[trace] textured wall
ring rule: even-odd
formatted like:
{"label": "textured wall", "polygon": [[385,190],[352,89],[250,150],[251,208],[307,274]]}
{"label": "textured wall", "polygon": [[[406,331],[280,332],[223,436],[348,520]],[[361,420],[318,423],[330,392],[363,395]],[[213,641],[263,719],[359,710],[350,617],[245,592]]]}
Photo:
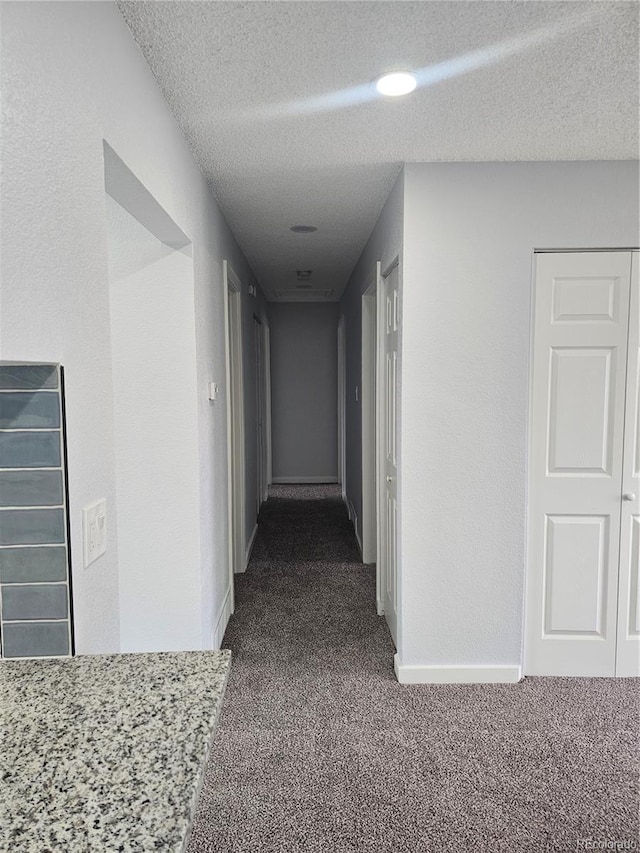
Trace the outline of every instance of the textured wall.
{"label": "textured wall", "polygon": [[[3,167],[2,172],[2,305],[0,357],[11,360],[60,362],[66,367],[71,528],[77,646],[79,652],[108,652],[119,648],[117,533],[115,509],[114,445],[108,274],[102,139],[106,140],[193,242],[193,255],[198,408],[200,596],[199,611],[192,614],[206,647],[228,587],[227,498],[222,259],[229,258],[245,287],[253,278],[147,66],[115,5],[104,3],[33,3],[2,4]],[[81,507],[104,496],[110,509],[108,553],[87,570],[81,567]],[[222,398],[212,406],[206,395],[208,381],[219,381]],[[245,389],[249,419],[255,395],[247,366]],[[242,306],[248,323],[257,302],[244,293]],[[255,473],[247,467],[247,491],[255,487]]]}
{"label": "textured wall", "polygon": [[396,257],[400,256],[400,273],[402,277],[403,175],[399,176],[351,276],[340,304],[340,310],[345,322],[346,342],[346,495],[356,511],[356,523],[358,535],[362,542],[362,427],[361,392],[355,400],[355,387],[362,389],[362,295],[375,281],[377,262],[380,261],[384,272]]}
{"label": "textured wall", "polygon": [[283,481],[323,479],[337,482],[338,470],[337,447],[337,340],[338,304],[307,304],[285,303],[270,305],[271,341],[272,429],[273,479]]}
{"label": "textured wall", "polygon": [[128,652],[194,649],[201,644],[199,620],[193,618],[200,604],[199,501],[199,478],[195,335],[194,330],[193,263],[187,251],[172,251],[107,195],[110,305],[118,532],[119,589],[121,650]]}
{"label": "textured wall", "polygon": [[537,248],[575,248],[632,246],[638,243],[638,163],[632,161],[592,163],[453,164],[407,164],[405,174],[401,444],[401,612],[399,651],[402,664],[520,664],[521,648],[526,507],[527,420],[532,249]]}

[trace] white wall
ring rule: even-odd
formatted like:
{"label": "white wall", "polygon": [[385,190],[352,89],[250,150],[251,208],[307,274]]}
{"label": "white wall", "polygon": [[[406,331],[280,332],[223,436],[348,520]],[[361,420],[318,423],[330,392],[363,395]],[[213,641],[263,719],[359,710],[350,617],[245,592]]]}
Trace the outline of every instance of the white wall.
{"label": "white wall", "polygon": [[111,336],[113,380],[115,461],[118,532],[119,589],[121,651],[129,652],[192,649],[202,645],[200,620],[192,618],[200,603],[199,498],[196,363],[192,262],[190,248],[172,251],[107,195]]}
{"label": "white wall", "polygon": [[338,478],[337,396],[337,339],[338,303],[301,304],[297,303],[270,304],[271,348],[272,445],[273,482],[336,482]]}
{"label": "white wall", "polygon": [[[60,361],[66,368],[70,494],[75,623],[78,653],[105,652],[119,649],[117,522],[115,515],[115,465],[103,139],[107,141],[192,242],[193,250],[199,477],[198,541],[193,546],[200,554],[198,602],[192,617],[204,648],[211,643],[211,635],[228,589],[227,497],[222,260],[228,258],[246,287],[254,279],[149,70],[114,3],[2,3],[3,152],[2,157],[2,269],[0,358],[15,360]],[[110,510],[108,552],[87,570],[81,567],[81,506],[106,495]],[[211,405],[205,389],[208,381],[219,381],[222,399]],[[256,301],[243,292],[243,309],[249,320]],[[255,483],[255,473],[247,467],[247,483]],[[246,382],[247,401],[256,395]]]}
{"label": "white wall", "polygon": [[409,164],[405,169],[402,389],[401,428],[402,468],[400,480],[402,563],[399,655],[402,665],[491,664],[520,665],[521,651],[526,505],[527,422],[532,249],[637,246],[638,242],[638,163],[629,162],[579,163],[459,164]]}
{"label": "white wall", "polygon": [[[403,176],[401,173],[383,209],[371,235],[351,275],[340,304],[340,310],[345,321],[346,343],[346,494],[356,513],[355,522],[358,536],[362,542],[362,427],[361,391],[362,385],[362,295],[375,281],[377,261],[381,261],[382,272],[399,256],[400,261],[399,274],[402,283],[403,269],[402,249],[403,239],[403,207],[404,201]],[[357,402],[355,398],[355,387],[360,388]]]}

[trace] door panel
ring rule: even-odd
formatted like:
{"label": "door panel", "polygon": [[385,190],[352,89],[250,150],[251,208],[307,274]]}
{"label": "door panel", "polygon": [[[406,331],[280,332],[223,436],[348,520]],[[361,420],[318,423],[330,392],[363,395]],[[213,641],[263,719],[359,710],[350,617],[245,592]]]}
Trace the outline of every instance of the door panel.
{"label": "door panel", "polygon": [[640,336],[640,253],[634,251],[632,259],[632,271],[625,418],[625,433],[621,513],[620,565],[619,576],[618,634],[616,668],[616,676],[640,676],[640,584],[639,580],[640,564]]}
{"label": "door panel", "polygon": [[631,259],[630,252],[542,253],[536,256],[533,362],[531,404],[530,471],[525,672],[534,675],[614,675],[615,667],[623,453]]}
{"label": "door panel", "polygon": [[605,594],[610,571],[609,556],[609,518],[602,516],[547,516],[547,546],[545,558],[545,634],[563,636],[589,635],[602,637],[606,630],[606,605]]}
{"label": "door panel", "polygon": [[553,348],[551,352],[551,398],[549,410],[548,433],[549,459],[548,468],[549,474],[605,474],[611,477],[612,446],[613,434],[611,427],[614,414],[612,403],[612,380],[615,375],[616,365],[615,352],[608,348]]}

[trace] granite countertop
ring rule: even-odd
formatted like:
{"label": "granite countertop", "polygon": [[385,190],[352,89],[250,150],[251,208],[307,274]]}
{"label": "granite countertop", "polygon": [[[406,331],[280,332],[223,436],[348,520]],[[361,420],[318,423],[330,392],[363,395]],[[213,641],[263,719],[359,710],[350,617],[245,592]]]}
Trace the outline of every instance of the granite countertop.
{"label": "granite countertop", "polygon": [[134,853],[185,850],[210,743],[220,708],[230,664],[229,651],[86,656],[64,659],[5,661],[0,662],[0,849],[5,853]]}

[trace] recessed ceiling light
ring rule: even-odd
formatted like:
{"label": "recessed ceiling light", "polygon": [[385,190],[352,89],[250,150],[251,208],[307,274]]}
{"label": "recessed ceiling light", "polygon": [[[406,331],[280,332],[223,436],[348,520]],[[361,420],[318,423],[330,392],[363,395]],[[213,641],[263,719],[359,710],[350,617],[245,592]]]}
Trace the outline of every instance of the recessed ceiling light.
{"label": "recessed ceiling light", "polygon": [[317,231],[317,227],[309,225],[295,225],[290,228],[290,230],[295,233],[311,233]]}
{"label": "recessed ceiling light", "polygon": [[407,72],[392,72],[383,75],[377,79],[376,84],[377,91],[384,96],[399,96],[407,94],[413,91],[417,85],[416,77],[412,74]]}

